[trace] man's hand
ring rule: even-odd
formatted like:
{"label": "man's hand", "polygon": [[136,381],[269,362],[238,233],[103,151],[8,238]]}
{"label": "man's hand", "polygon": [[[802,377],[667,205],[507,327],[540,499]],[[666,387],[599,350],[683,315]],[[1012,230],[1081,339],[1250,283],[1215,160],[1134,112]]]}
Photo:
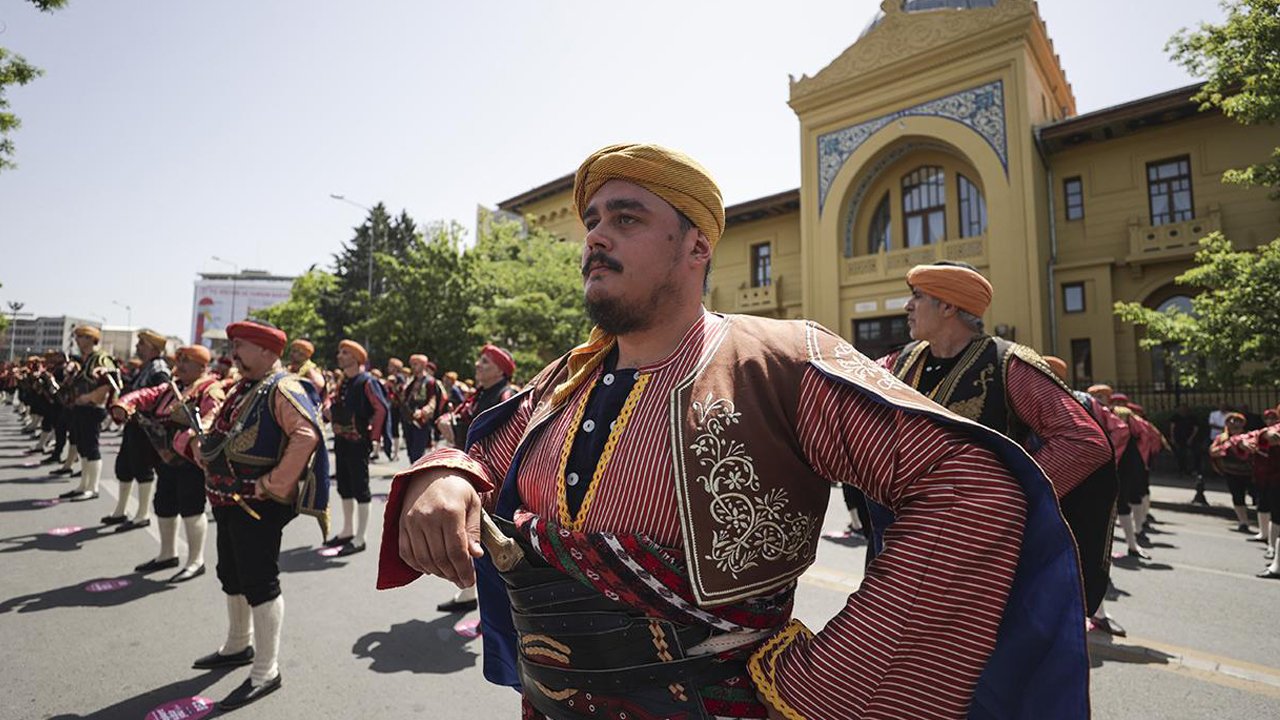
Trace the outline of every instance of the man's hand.
{"label": "man's hand", "polygon": [[404,498],[399,527],[399,553],[404,562],[416,571],[445,578],[464,588],[475,585],[475,573],[472,560],[484,555],[480,540],[481,499],[469,482],[459,475],[427,473],[409,481]]}

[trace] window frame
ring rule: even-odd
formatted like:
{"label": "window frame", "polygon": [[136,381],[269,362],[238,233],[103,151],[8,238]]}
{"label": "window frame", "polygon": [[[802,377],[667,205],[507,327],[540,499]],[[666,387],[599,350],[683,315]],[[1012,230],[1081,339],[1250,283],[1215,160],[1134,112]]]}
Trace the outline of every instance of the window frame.
{"label": "window frame", "polygon": [[[867,244],[868,254],[874,255],[880,252],[887,252],[892,249],[892,219],[891,192],[886,190],[872,212],[868,227]],[[877,224],[883,222],[881,229],[883,236],[883,244],[876,243]],[[883,208],[883,218],[879,216]]]}
{"label": "window frame", "polygon": [[[1078,221],[1084,219],[1085,214],[1082,177],[1078,175],[1063,179],[1064,216],[1066,221]],[[1077,214],[1073,216],[1073,207],[1072,198],[1074,194],[1077,201],[1074,205]],[[1073,194],[1072,190],[1073,184],[1075,189]]]}
{"label": "window frame", "polygon": [[[946,203],[946,172],[944,166],[934,165],[920,165],[904,174],[900,181],[904,233],[903,249],[915,248],[945,242],[947,238]],[[922,204],[920,208],[908,209],[908,202],[916,193],[917,188],[936,188],[938,204],[923,204],[934,200],[934,192],[927,193],[928,197],[921,198]],[[913,244],[910,228],[911,220],[920,218],[923,241],[919,244]],[[941,235],[935,238],[930,235],[930,220],[934,214],[941,214]],[[936,172],[937,181],[931,173],[926,182],[923,178],[909,186],[908,181],[916,178],[926,171]]]}
{"label": "window frame", "polygon": [[[1185,222],[1195,219],[1194,186],[1193,176],[1189,154],[1185,154],[1146,163],[1146,176],[1148,195],[1149,215],[1151,226],[1160,226]],[[1179,191],[1165,192],[1164,197],[1168,200],[1167,211],[1161,216],[1168,216],[1168,220],[1158,223],[1154,205],[1156,195],[1153,191],[1153,183],[1167,184],[1185,178],[1187,186],[1186,190],[1188,201],[1187,217],[1180,217],[1174,207],[1173,199]],[[1152,178],[1152,171],[1157,168],[1175,163],[1185,163],[1185,175],[1178,175],[1168,179]]]}
{"label": "window frame", "polygon": [[[983,237],[987,231],[989,218],[986,207],[985,196],[980,186],[959,171],[955,172],[957,189],[957,216],[958,234],[960,238]],[[977,203],[977,209],[978,219],[968,217],[975,198]],[[966,197],[966,186],[973,193],[974,197]],[[970,233],[976,220],[977,231]]]}
{"label": "window frame", "polygon": [[[1062,292],[1062,304],[1064,314],[1078,314],[1087,312],[1087,304],[1085,289],[1085,281],[1065,283],[1061,284]],[[1079,309],[1070,309],[1068,299],[1068,291],[1079,289]]]}
{"label": "window frame", "polygon": [[[772,287],[772,241],[763,241],[765,242],[754,243],[749,246],[750,260],[750,283],[753,288]],[[760,259],[764,260],[762,274]],[[762,248],[766,251],[762,255],[758,252]]]}
{"label": "window frame", "polygon": [[[1068,341],[1071,349],[1071,366],[1072,386],[1078,388],[1085,384],[1093,382],[1092,367],[1092,355],[1091,338],[1073,338]],[[1083,359],[1084,375],[1082,378],[1079,369]],[[1078,349],[1083,349],[1084,353],[1079,353]]]}

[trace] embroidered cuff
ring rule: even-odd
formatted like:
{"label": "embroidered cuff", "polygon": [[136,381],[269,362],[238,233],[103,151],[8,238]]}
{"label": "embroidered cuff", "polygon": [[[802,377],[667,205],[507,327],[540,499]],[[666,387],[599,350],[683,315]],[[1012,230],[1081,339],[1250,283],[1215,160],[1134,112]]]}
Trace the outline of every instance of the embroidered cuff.
{"label": "embroidered cuff", "polygon": [[777,680],[777,663],[780,656],[795,643],[809,641],[814,635],[801,621],[792,619],[783,629],[758,648],[748,661],[748,669],[757,691],[776,711],[789,720],[804,720],[804,716],[785,702],[781,695]]}
{"label": "embroidered cuff", "polygon": [[464,452],[453,448],[441,448],[427,454],[411,467],[393,476],[393,482],[407,480],[425,471],[435,469],[451,469],[462,473],[478,492],[482,494],[493,490],[495,486],[490,480],[483,466]]}

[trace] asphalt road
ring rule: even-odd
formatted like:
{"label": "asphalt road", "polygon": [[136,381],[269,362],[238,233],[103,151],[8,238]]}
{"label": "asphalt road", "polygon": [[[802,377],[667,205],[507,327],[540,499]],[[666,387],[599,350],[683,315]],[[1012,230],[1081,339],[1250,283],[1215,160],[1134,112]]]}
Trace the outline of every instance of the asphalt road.
{"label": "asphalt road", "polygon": [[[204,717],[195,698],[220,699],[247,677],[247,668],[210,672],[191,670],[190,661],[217,648],[227,629],[223,597],[213,573],[215,525],[210,528],[207,575],[179,586],[162,582],[172,571],[141,577],[131,569],[158,551],[154,527],[117,534],[98,521],[113,508],[117,486],[110,470],[119,435],[107,434],[101,499],[80,503],[45,503],[78,482],[47,478],[48,467],[28,467],[30,439],[19,434],[16,413],[0,407],[0,630],[5,658],[0,680],[0,720],[56,719],[130,720]],[[1126,640],[1091,634],[1094,718],[1262,719],[1280,716],[1280,582],[1253,578],[1262,565],[1262,547],[1245,541],[1225,518],[1181,505],[1192,493],[1179,487],[1155,487],[1157,532],[1151,534],[1152,562],[1117,562],[1110,611],[1130,632]],[[519,715],[515,693],[485,683],[479,669],[480,640],[470,637],[466,625],[476,615],[444,615],[434,609],[454,592],[445,582],[426,578],[404,589],[381,593],[374,589],[376,550],[389,474],[405,462],[374,464],[375,507],[368,552],[341,559],[320,555],[320,531],[313,520],[299,517],[286,528],[281,559],[286,607],[281,654],[283,689],[237,714],[248,718],[513,718]],[[833,494],[817,564],[802,578],[795,614],[816,630],[840,608],[859,581],[864,556],[862,542],[837,536],[847,520],[838,492]],[[1225,493],[1209,493],[1214,504],[1225,505]]]}

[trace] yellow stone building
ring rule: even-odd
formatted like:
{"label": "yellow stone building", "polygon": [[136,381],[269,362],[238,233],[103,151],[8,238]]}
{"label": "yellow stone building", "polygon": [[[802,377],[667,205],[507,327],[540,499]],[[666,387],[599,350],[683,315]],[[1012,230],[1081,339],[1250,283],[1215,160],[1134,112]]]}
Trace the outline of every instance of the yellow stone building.
{"label": "yellow stone building", "polygon": [[[816,320],[848,338],[867,355],[876,357],[907,342],[905,271],[917,264],[949,259],[972,263],[994,283],[996,297],[984,318],[989,331],[1067,359],[1076,387],[1095,382],[1168,384],[1172,378],[1160,355],[1139,350],[1134,329],[1113,318],[1114,301],[1138,301],[1153,307],[1190,304],[1173,279],[1191,265],[1199,238],[1220,229],[1239,247],[1255,247],[1280,236],[1280,208],[1265,192],[1221,183],[1222,171],[1264,160],[1276,145],[1273,127],[1244,127],[1190,102],[1194,85],[1079,116],[1070,84],[1031,0],[885,0],[882,10],[853,45],[815,76],[791,81],[790,105],[800,119],[802,187],[727,207],[727,228],[715,254],[707,305],[714,310]],[[585,232],[572,211],[570,174],[500,203],[500,209],[524,215],[565,239],[580,242]]]}

